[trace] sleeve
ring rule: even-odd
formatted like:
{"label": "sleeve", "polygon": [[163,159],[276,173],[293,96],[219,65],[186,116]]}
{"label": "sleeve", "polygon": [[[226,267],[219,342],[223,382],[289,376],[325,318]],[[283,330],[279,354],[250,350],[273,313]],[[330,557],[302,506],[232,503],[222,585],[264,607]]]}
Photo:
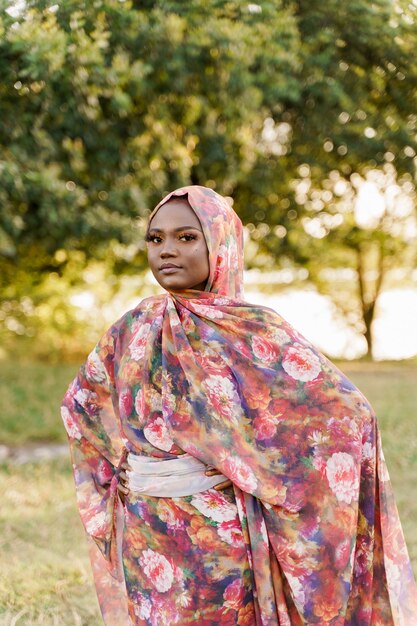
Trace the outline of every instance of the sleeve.
{"label": "sleeve", "polygon": [[61,412],[68,437],[72,461],[78,507],[82,522],[87,534],[99,549],[112,575],[118,577],[119,563],[116,537],[119,502],[117,495],[117,484],[119,468],[124,458],[125,452],[117,408],[114,404],[114,383],[115,331],[111,328],[103,337],[80,369],[78,375],[70,385],[64,397]]}

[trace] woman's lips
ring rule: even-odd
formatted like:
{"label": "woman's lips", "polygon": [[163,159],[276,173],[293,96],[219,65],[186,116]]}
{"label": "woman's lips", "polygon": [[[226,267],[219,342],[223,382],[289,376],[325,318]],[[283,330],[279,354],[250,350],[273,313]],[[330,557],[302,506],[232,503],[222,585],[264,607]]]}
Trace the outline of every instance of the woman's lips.
{"label": "woman's lips", "polygon": [[159,271],[164,274],[171,274],[176,272],[181,269],[179,266],[172,265],[166,264],[168,265],[164,265],[159,268]]}

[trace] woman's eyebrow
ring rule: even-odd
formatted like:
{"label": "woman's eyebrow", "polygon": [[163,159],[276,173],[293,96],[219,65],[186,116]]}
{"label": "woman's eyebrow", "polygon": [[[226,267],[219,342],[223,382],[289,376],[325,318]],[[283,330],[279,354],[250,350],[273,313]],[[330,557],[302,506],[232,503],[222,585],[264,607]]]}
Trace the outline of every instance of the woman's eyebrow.
{"label": "woman's eyebrow", "polygon": [[[203,232],[198,227],[192,226],[183,226],[173,229],[173,232],[179,232],[185,230],[196,230],[200,232]],[[151,227],[149,230],[149,232],[164,232],[164,230],[162,229]]]}

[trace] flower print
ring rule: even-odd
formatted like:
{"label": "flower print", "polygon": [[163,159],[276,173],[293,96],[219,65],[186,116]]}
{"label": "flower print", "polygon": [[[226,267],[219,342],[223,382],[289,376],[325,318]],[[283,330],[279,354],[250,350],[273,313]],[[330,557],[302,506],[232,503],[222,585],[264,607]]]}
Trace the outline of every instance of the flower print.
{"label": "flower print", "polygon": [[224,602],[225,607],[233,609],[237,611],[241,608],[244,596],[244,588],[241,579],[236,579],[231,583],[227,586],[223,594]]}
{"label": "flower print", "polygon": [[130,388],[126,388],[119,393],[119,410],[121,418],[126,418],[130,416],[133,406],[133,399],[132,394]]}
{"label": "flower print", "polygon": [[191,605],[192,599],[191,594],[186,590],[185,590],[178,593],[177,596],[176,602],[178,606],[185,608],[189,607]]}
{"label": "flower print", "polygon": [[[326,594],[319,594],[315,603],[314,610],[314,614],[323,620],[319,623],[327,624],[331,622],[334,623],[333,619],[337,617],[341,608],[341,605],[343,596],[338,593],[337,586],[332,580],[334,577],[334,572],[323,570],[322,583],[326,589]],[[331,585],[328,581],[332,581]]]}
{"label": "flower print", "polygon": [[320,361],[316,354],[309,348],[305,347],[298,343],[295,343],[287,349],[282,362],[282,366],[287,374],[294,379],[304,382],[315,380],[321,372],[321,366]]}
{"label": "flower print", "polygon": [[97,479],[100,485],[104,486],[109,484],[113,477],[114,473],[111,464],[105,459],[101,459],[98,465],[97,472]]}
{"label": "flower print", "polygon": [[74,399],[78,405],[82,408],[87,415],[92,416],[96,416],[99,411],[98,402],[98,397],[96,393],[87,389],[79,389],[75,395]]}
{"label": "flower print", "polygon": [[85,371],[86,373],[86,378],[89,382],[104,383],[107,379],[107,373],[103,364],[95,350],[93,350],[89,355],[87,359]]}
{"label": "flower print", "polygon": [[138,416],[141,420],[143,420],[146,414],[146,407],[145,394],[143,388],[139,388],[136,395],[135,400],[135,411]]}
{"label": "flower print", "polygon": [[234,238],[230,238],[228,242],[229,269],[230,268],[234,268],[238,266],[239,264],[239,258],[238,253],[237,244]]}
{"label": "flower print", "polygon": [[275,435],[277,427],[277,422],[273,419],[271,415],[263,413],[255,418],[253,422],[254,429],[255,431],[256,439],[261,440],[269,439]]}
{"label": "flower print", "polygon": [[207,551],[211,551],[218,541],[215,528],[207,524],[206,520],[200,516],[196,516],[191,517],[191,522],[187,529],[187,533],[193,543],[203,550]]}
{"label": "flower print", "polygon": [[312,446],[316,446],[324,444],[329,441],[329,436],[323,432],[318,430],[314,430],[309,436],[308,438],[311,442]]}
{"label": "flower print", "polygon": [[254,409],[263,410],[267,408],[271,400],[269,387],[258,378],[248,376],[244,389],[244,397],[249,408]]}
{"label": "flower print", "polygon": [[151,626],[171,626],[179,623],[180,617],[179,613],[172,598],[168,596],[162,596],[156,593],[152,593],[150,622]]}
{"label": "flower print", "polygon": [[408,560],[408,553],[404,538],[402,533],[401,528],[396,527],[392,527],[387,532],[384,537],[384,549],[388,557],[394,562],[398,564],[406,564]]}
{"label": "flower print", "polygon": [[141,567],[144,573],[156,590],[162,593],[168,591],[172,585],[174,580],[173,567],[165,556],[150,549],[148,549],[143,551],[139,561]]}
{"label": "flower print", "polygon": [[373,460],[375,456],[375,449],[371,442],[368,442],[368,441],[363,444],[362,449],[362,458],[365,460]]}
{"label": "flower print", "polygon": [[237,514],[237,510],[235,506],[229,502],[223,494],[213,489],[211,489],[194,495],[191,501],[191,504],[204,515],[217,522],[229,521],[235,518]]}
{"label": "flower print", "polygon": [[338,544],[335,549],[335,563],[338,569],[338,571],[342,571],[346,568],[350,561],[351,551],[351,547],[349,539],[345,539],[345,540]]}
{"label": "flower print", "polygon": [[401,591],[401,574],[399,566],[395,563],[388,557],[385,557],[384,561],[386,566],[387,583],[390,594],[392,594],[393,598],[397,600],[400,595]]}
{"label": "flower print", "polygon": [[129,348],[131,355],[132,359],[139,360],[143,358],[145,353],[148,338],[151,326],[148,322],[139,327],[138,332],[134,336],[133,341],[130,343]]}
{"label": "flower print", "polygon": [[241,526],[238,518],[234,518],[234,519],[227,521],[222,522],[218,527],[217,532],[221,539],[226,543],[234,547],[238,547],[242,545],[244,541]]}
{"label": "flower print", "polygon": [[217,413],[231,420],[236,421],[235,415],[237,412],[239,401],[239,397],[232,381],[228,378],[218,375],[211,375],[203,383],[207,392],[208,397],[211,404]]}
{"label": "flower print", "polygon": [[255,335],[252,339],[252,350],[255,357],[261,361],[269,365],[276,362],[279,355],[279,351],[277,346],[273,342],[262,338]]}
{"label": "flower print", "polygon": [[66,406],[61,406],[61,416],[63,420],[65,428],[69,436],[74,439],[81,439],[82,435],[70,411]]}
{"label": "flower print", "polygon": [[318,452],[317,451],[317,447],[314,451],[314,454],[312,458],[312,462],[313,466],[321,475],[323,478],[326,474],[326,470],[327,464],[325,458]]}
{"label": "flower print", "polygon": [[234,350],[250,360],[252,360],[252,355],[251,350],[247,342],[238,339],[234,341]]}
{"label": "flower print", "polygon": [[336,497],[341,502],[345,502],[349,504],[358,497],[359,486],[359,475],[353,458],[350,454],[343,452],[335,452],[328,460],[326,466],[326,474],[329,485]]}
{"label": "flower print", "polygon": [[172,626],[175,624],[179,624],[180,616],[174,600],[173,598],[167,595],[161,595],[158,593],[153,592],[151,602],[151,615],[149,623],[152,626]]}
{"label": "flower print", "polygon": [[280,328],[274,328],[268,332],[268,334],[273,341],[281,345],[289,342],[291,339],[287,332],[284,330]]}
{"label": "flower print", "polygon": [[243,460],[238,457],[227,457],[224,462],[224,472],[230,479],[234,483],[241,489],[249,493],[256,489],[258,482],[252,470]]}
{"label": "flower print", "polygon": [[224,317],[223,312],[217,308],[213,306],[206,306],[196,303],[192,305],[194,310],[200,317],[205,317],[211,319],[220,319]]}
{"label": "flower print", "polygon": [[145,427],[143,432],[146,438],[151,444],[160,449],[169,452],[174,444],[167,427],[165,422],[163,418],[159,416],[150,420]]}
{"label": "flower print", "polygon": [[162,412],[162,394],[153,387],[149,387],[147,391],[147,400],[150,407],[151,411],[156,412]]}
{"label": "flower print", "polygon": [[227,263],[228,251],[226,245],[222,244],[218,250],[215,270],[213,280],[214,283],[217,282],[220,277],[224,274],[227,267]]}
{"label": "flower print", "polygon": [[305,597],[304,586],[299,578],[294,576],[287,572],[286,573],[286,577],[289,585],[291,589],[291,593],[295,603],[299,607],[303,607],[305,601]]}
{"label": "flower print", "polygon": [[[239,609],[238,616],[238,620],[237,622],[238,626],[252,626],[256,623],[256,619],[255,615],[253,602],[249,602],[243,607]],[[281,620],[281,613],[280,616],[280,625],[286,626]]]}
{"label": "flower print", "polygon": [[151,600],[139,592],[134,593],[134,610],[135,614],[139,619],[144,620],[149,619],[151,612]]}
{"label": "flower print", "polygon": [[231,304],[231,300],[229,298],[223,297],[218,297],[213,300],[213,304],[217,306],[228,306]]}
{"label": "flower print", "polygon": [[100,511],[91,516],[85,523],[86,530],[89,535],[95,536],[106,528],[107,523],[108,519],[105,509],[104,511]]}
{"label": "flower print", "polygon": [[159,519],[163,521],[167,525],[168,529],[173,530],[182,530],[185,526],[185,521],[181,515],[181,511],[173,504],[172,499],[163,498],[159,498],[158,503],[158,515]]}

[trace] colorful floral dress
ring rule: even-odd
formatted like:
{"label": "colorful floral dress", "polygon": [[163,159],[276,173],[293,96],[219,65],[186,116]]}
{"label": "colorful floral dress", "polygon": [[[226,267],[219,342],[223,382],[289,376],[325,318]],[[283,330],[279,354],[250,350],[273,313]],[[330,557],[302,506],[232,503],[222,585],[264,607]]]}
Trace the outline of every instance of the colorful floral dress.
{"label": "colorful floral dress", "polygon": [[[194,624],[283,626],[313,624],[336,626],[413,626],[417,624],[417,600],[416,589],[381,449],[376,419],[368,402],[344,375],[275,312],[242,301],[242,233],[240,221],[225,200],[207,188],[186,186],[173,194],[186,196],[201,222],[209,250],[210,276],[205,292],[168,293],[144,300],[108,330],[65,395],[62,413],[70,442],[79,509],[89,540],[94,574],[104,621],[108,626]],[[187,497],[161,498],[131,493],[123,507],[117,496],[118,469],[127,452],[166,459],[187,453],[216,468],[233,481],[233,487],[221,492],[211,489]]]}

